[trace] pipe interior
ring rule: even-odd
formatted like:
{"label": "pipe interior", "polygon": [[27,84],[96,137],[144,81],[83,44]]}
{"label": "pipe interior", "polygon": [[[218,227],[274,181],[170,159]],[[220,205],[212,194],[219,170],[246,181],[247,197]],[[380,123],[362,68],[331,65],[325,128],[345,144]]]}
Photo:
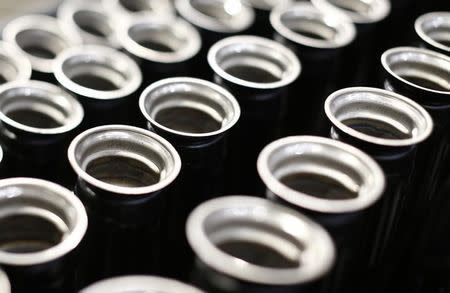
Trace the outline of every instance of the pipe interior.
{"label": "pipe interior", "polygon": [[54,59],[62,51],[70,45],[59,36],[51,32],[37,29],[27,29],[19,32],[16,36],[16,41],[19,46],[26,52],[31,55],[38,58],[47,59]]}
{"label": "pipe interior", "polygon": [[[131,12],[150,11],[154,10],[153,9],[148,0],[119,0],[119,3],[126,9]],[[168,0],[163,0],[166,1]]]}
{"label": "pipe interior", "polygon": [[281,20],[282,24],[292,31],[301,35],[315,39],[322,40],[335,40],[338,31],[334,28],[326,24],[322,19],[318,19],[313,16],[315,15],[299,15],[294,11],[287,11],[281,16]]}
{"label": "pipe interior", "polygon": [[328,0],[329,2],[338,7],[345,10],[356,13],[361,14],[367,14],[369,13],[371,8],[370,3],[372,0],[367,1],[361,0]]}
{"label": "pipe interior", "polygon": [[445,46],[450,48],[450,17],[445,18],[447,19],[437,17],[436,18],[432,18],[422,23],[421,27],[424,33],[429,37],[435,41]]}
{"label": "pipe interior", "polygon": [[175,26],[164,25],[138,24],[129,29],[128,33],[133,40],[142,46],[148,48],[148,49],[162,52],[171,53],[178,51],[183,48],[185,44],[189,41],[186,36],[181,35],[175,30]]}
{"label": "pipe interior", "polygon": [[192,7],[201,13],[209,17],[216,19],[220,21],[228,22],[239,13],[240,13],[242,4],[238,1],[221,1],[213,0],[215,1],[207,0],[189,0]]}
{"label": "pipe interior", "polygon": [[94,11],[85,10],[81,10],[74,13],[73,18],[78,27],[84,31],[88,33],[102,38],[106,38],[112,34],[113,30],[109,24],[106,16],[98,12]]}

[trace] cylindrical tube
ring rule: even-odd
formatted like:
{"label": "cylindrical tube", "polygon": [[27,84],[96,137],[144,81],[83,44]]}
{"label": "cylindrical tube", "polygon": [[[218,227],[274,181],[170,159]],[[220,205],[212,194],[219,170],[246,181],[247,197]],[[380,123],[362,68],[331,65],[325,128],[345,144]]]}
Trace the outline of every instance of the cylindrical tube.
{"label": "cylindrical tube", "polygon": [[18,81],[24,81],[30,79],[32,70],[31,65],[29,61],[26,56],[17,49],[10,44],[4,41],[0,41],[0,85],[1,85],[7,82]]}
{"label": "cylindrical tube", "polygon": [[84,236],[87,226],[87,218],[85,209],[79,199],[70,191],[56,184],[43,180],[28,178],[12,178],[0,180],[0,264],[8,275],[10,280],[12,292],[16,293],[37,292],[75,292],[74,283],[75,271],[78,264],[79,243]]}
{"label": "cylindrical tube", "polygon": [[11,293],[11,288],[9,280],[7,276],[4,271],[0,268],[0,292],[9,293]]}
{"label": "cylindrical tube", "polygon": [[[381,58],[381,62],[384,69],[384,88],[401,94],[413,99],[424,107],[432,116],[434,123],[433,135],[419,149],[418,157],[421,161],[417,168],[423,171],[414,178],[421,183],[420,188],[416,189],[417,202],[414,225],[419,235],[415,239],[410,256],[406,261],[411,262],[408,279],[416,282],[410,282],[412,287],[418,287],[425,279],[430,278],[434,283],[447,282],[446,278],[437,277],[436,271],[447,271],[449,262],[445,260],[446,250],[441,244],[450,242],[450,240],[442,235],[438,236],[434,233],[447,224],[438,220],[448,212],[442,210],[442,206],[448,206],[448,196],[440,192],[450,171],[450,134],[448,130],[450,126],[450,57],[430,50],[410,47],[397,47],[386,51]],[[432,243],[433,237],[440,237],[439,243]],[[423,270],[428,270],[430,274],[425,274]]]}
{"label": "cylindrical tube", "polygon": [[118,123],[121,124],[133,124],[135,118],[139,113],[135,110],[138,97],[137,91],[142,82],[142,74],[136,62],[125,54],[109,47],[93,45],[86,45],[71,48],[64,51],[57,57],[54,68],[54,75],[61,86],[76,96],[83,106],[85,111],[85,120],[82,128],[88,128],[101,125]]}
{"label": "cylindrical tube", "polygon": [[45,81],[53,82],[54,78],[52,74],[55,59],[63,50],[68,48],[81,42],[77,35],[70,34],[62,31],[57,19],[49,16],[39,15],[27,15],[15,19],[11,21],[4,27],[2,36],[4,41],[8,42],[21,51],[29,60],[33,69],[32,78]]}
{"label": "cylindrical tube", "polygon": [[260,154],[257,164],[259,174],[266,185],[268,198],[287,205],[307,214],[320,223],[330,232],[336,244],[337,250],[337,261],[334,270],[327,281],[323,292],[348,292],[352,290],[359,292],[364,291],[366,285],[362,280],[369,261],[369,249],[371,236],[374,232],[377,219],[372,216],[371,212],[375,203],[381,197],[385,183],[383,172],[377,163],[370,157],[358,149],[344,143],[322,137],[306,136],[294,136],[280,139],[269,144]]}
{"label": "cylindrical tube", "polygon": [[230,155],[227,165],[227,193],[237,193],[258,194],[258,189],[262,187],[258,180],[255,165],[257,155],[264,146],[281,135],[287,91],[288,87],[298,78],[301,68],[299,60],[292,51],[277,42],[264,38],[252,36],[235,36],[220,41],[211,48],[208,55],[208,62],[214,73],[214,81],[226,88],[235,96],[239,103],[242,111],[240,120],[237,127],[231,133],[229,143],[229,151]]}
{"label": "cylindrical tube", "polygon": [[420,187],[421,183],[412,181],[416,174],[423,170],[416,170],[417,152],[418,145],[425,141],[432,133],[433,125],[431,117],[420,105],[409,99],[393,92],[374,88],[362,87],[341,89],[330,95],[325,102],[325,112],[332,124],[331,137],[357,147],[372,156],[382,167],[386,177],[386,188],[375,212],[375,216],[378,220],[376,232],[373,236],[370,254],[370,270],[365,278],[374,292],[388,292],[396,279],[395,275],[402,267],[404,258],[409,256],[403,253],[410,250],[404,249],[416,238],[417,228],[411,224],[416,216],[414,212],[415,198],[413,192]]}
{"label": "cylindrical tube", "polygon": [[314,7],[311,3],[305,2],[293,3],[275,8],[271,13],[270,20],[275,33],[274,38],[294,51],[302,63],[302,73],[297,81],[290,90],[287,105],[286,118],[283,134],[288,135],[308,134],[313,135],[326,134],[328,124],[322,110],[325,97],[337,89],[336,81],[344,66],[339,62],[344,48],[350,44],[355,38],[355,27],[349,18],[335,13],[323,12]]}
{"label": "cylindrical tube", "polygon": [[270,24],[269,20],[271,11],[277,6],[281,6],[286,5],[292,1],[288,0],[246,0],[247,3],[254,8],[255,14],[255,19],[253,24],[250,28],[248,33],[252,35],[256,35],[268,38],[272,38],[273,34],[273,30]]}
{"label": "cylindrical tube", "polygon": [[97,293],[126,292],[153,292],[176,293],[201,293],[204,292],[192,286],[175,280],[164,278],[151,276],[137,275],[125,276],[107,279],[95,283],[80,291],[80,293]]}
{"label": "cylindrical tube", "polygon": [[329,235],[322,227],[303,215],[293,210],[260,198],[245,196],[228,196],[207,201],[193,211],[189,217],[186,227],[187,238],[197,257],[195,266],[192,276],[193,283],[208,292],[224,293],[229,292],[244,292],[248,293],[263,292],[318,292],[321,282],[333,266],[335,255],[334,245]]}
{"label": "cylindrical tube", "polygon": [[176,76],[184,76],[190,74],[194,69],[193,58],[200,51],[201,45],[201,38],[199,33],[192,25],[180,18],[151,18],[147,16],[136,17],[127,24],[122,26],[117,33],[121,44],[125,50],[135,58],[141,67],[147,85],[161,79]]}
{"label": "cylindrical tube", "polygon": [[383,30],[383,24],[391,9],[390,0],[377,0],[373,1],[357,0],[335,1],[337,0],[311,0],[314,6],[323,11],[345,14],[355,23],[357,30],[357,35],[352,45],[347,48],[344,53],[343,64],[343,69],[340,74],[339,82],[341,86],[368,85],[375,85],[373,81],[377,73],[377,61],[379,57],[384,49],[382,46],[386,34]]}
{"label": "cylindrical tube", "polygon": [[79,177],[74,191],[85,205],[89,220],[89,225],[84,245],[83,267],[80,271],[80,284],[84,286],[102,278],[126,274],[160,273],[160,248],[162,241],[161,223],[168,194],[168,189],[179,173],[181,166],[180,157],[170,143],[154,133],[135,127],[119,125],[108,125],[90,129],[77,136],[72,142],[68,150],[69,161]]}
{"label": "cylindrical tube", "polygon": [[77,35],[81,39],[83,44],[90,44],[110,46],[114,48],[120,48],[115,31],[116,29],[113,20],[114,18],[104,12],[103,6],[99,3],[95,3],[95,1],[65,1],[58,7],[57,16],[61,26],[62,31]]}
{"label": "cylindrical tube", "polygon": [[415,22],[415,30],[416,34],[420,39],[421,45],[432,50],[434,50],[447,55],[450,56],[450,12],[443,12],[433,12],[425,14],[419,17]]}
{"label": "cylindrical tube", "polygon": [[84,114],[81,104],[72,96],[55,85],[39,81],[19,81],[3,84],[0,88],[0,140],[4,153],[2,165],[3,175],[9,177],[35,177],[53,181],[66,186],[72,184],[75,177],[68,164],[66,153],[67,148],[83,120]]}
{"label": "cylindrical tube", "polygon": [[212,83],[198,79],[182,77],[165,79],[150,85],[142,94],[140,100],[140,107],[143,115],[148,122],[148,127],[171,142],[180,154],[183,165],[178,181],[178,192],[174,193],[169,204],[169,212],[167,216],[169,225],[168,232],[169,236],[168,243],[165,247],[167,254],[165,258],[168,270],[173,272],[177,278],[186,278],[192,265],[193,257],[185,237],[184,229],[186,220],[191,211],[199,204],[206,200],[223,194],[224,184],[224,167],[226,159],[226,135],[237,122],[240,115],[240,108],[234,97],[226,90]]}
{"label": "cylindrical tube", "polygon": [[198,29],[202,38],[202,48],[195,61],[195,76],[206,79],[210,78],[210,68],[206,66],[204,58],[207,54],[211,46],[218,41],[226,37],[237,34],[241,34],[247,31],[254,21],[254,12],[251,7],[244,3],[244,0],[235,0],[231,1],[225,0],[213,0],[209,1],[197,0],[175,0],[175,6],[179,14]]}
{"label": "cylindrical tube", "polygon": [[126,22],[134,18],[146,15],[149,17],[172,17],[176,14],[171,0],[99,0],[101,1],[106,12],[110,15],[116,20],[120,22]]}

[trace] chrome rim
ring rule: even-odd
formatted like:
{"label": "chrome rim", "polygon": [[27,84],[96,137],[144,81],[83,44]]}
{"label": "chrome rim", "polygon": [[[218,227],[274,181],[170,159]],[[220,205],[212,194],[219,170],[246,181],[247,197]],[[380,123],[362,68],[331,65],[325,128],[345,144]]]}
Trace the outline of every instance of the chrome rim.
{"label": "chrome rim", "polygon": [[415,30],[418,36],[425,42],[434,47],[450,53],[450,12],[433,12],[422,15],[418,18],[415,23]]}

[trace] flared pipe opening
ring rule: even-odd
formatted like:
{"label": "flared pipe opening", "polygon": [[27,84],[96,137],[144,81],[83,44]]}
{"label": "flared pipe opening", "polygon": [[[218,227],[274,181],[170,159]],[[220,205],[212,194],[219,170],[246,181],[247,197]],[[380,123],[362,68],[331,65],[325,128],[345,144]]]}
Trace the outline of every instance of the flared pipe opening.
{"label": "flared pipe opening", "polygon": [[13,178],[0,180],[0,263],[13,266],[31,266],[49,262],[64,256],[77,247],[86,232],[87,226],[87,217],[86,212],[80,200],[70,191],[56,184],[44,180],[28,178]]}
{"label": "flared pipe opening", "polygon": [[96,187],[116,194],[133,195],[147,195],[160,190],[172,183],[178,175],[181,167],[181,160],[178,154],[171,144],[155,133],[135,127],[120,125],[109,125],[90,129],[77,136],[72,142],[68,150],[69,161],[75,171],[82,180]]}
{"label": "flared pipe opening", "polygon": [[57,80],[62,86],[72,92],[84,97],[101,100],[124,98],[134,93],[140,87],[142,80],[142,73],[136,62],[125,54],[109,47],[92,45],[86,45],[68,49],[59,55],[55,63],[54,69],[54,73]]}
{"label": "flared pipe opening", "polygon": [[241,280],[255,283],[280,286],[306,283],[323,277],[330,269],[334,263],[335,253],[334,246],[327,232],[320,226],[298,212],[263,199],[246,196],[227,196],[207,201],[197,207],[189,216],[186,227],[187,238],[192,248],[199,259],[208,266],[216,271]]}
{"label": "flared pipe opening", "polygon": [[428,138],[432,132],[433,126],[432,118],[425,109],[413,101],[401,95],[388,91],[374,88],[364,87],[354,87],[339,90],[331,94],[327,99],[325,103],[325,112],[334,127],[347,134],[363,141],[383,146],[391,146],[395,147],[406,146],[412,146],[421,142]]}
{"label": "flared pipe opening", "polygon": [[79,35],[83,42],[83,44],[94,44],[111,46],[118,49],[119,45],[117,39],[116,40],[114,25],[111,18],[106,14],[104,12],[102,5],[95,3],[83,2],[67,1],[60,5],[57,12],[58,17],[64,30]]}
{"label": "flared pipe opening", "polygon": [[10,130],[13,129],[30,133],[48,135],[67,133],[79,126],[82,121],[84,116],[84,112],[80,103],[72,96],[58,87],[49,83],[29,80],[31,81],[21,81],[8,83],[0,87],[0,119],[2,123],[8,126]]}
{"label": "flared pipe opening", "polygon": [[330,139],[311,136],[294,136],[280,139],[266,146],[260,154],[257,163],[258,173],[270,193],[297,207],[323,213],[339,213],[356,212],[367,208],[376,202],[384,191],[385,181],[384,175],[378,164],[371,158],[361,151],[349,145]]}
{"label": "flared pipe opening", "polygon": [[170,133],[186,137],[212,137],[225,132],[235,125],[239,118],[240,114],[240,109],[239,105],[233,96],[226,90],[221,87],[209,82],[203,80],[185,77],[164,79],[151,85],[145,89],[140,98],[140,108],[142,113],[152,126]]}
{"label": "flared pipe opening", "polygon": [[54,60],[64,50],[75,44],[78,44],[82,41],[75,35],[70,35],[62,31],[57,19],[49,16],[39,15],[29,15],[17,18],[8,23],[3,30],[3,40],[7,41],[24,53],[30,61],[33,69],[39,72],[52,73]]}
{"label": "flared pipe opening", "polygon": [[31,65],[27,57],[13,46],[6,42],[0,40],[0,85],[1,85],[7,82],[18,81],[24,81],[30,79],[32,70]]}
{"label": "flared pipe opening", "polygon": [[164,17],[169,16],[173,17],[175,14],[175,10],[170,0],[103,0],[102,2],[103,6],[110,14],[124,17],[129,17],[130,19],[139,15],[154,15],[159,17],[163,16]]}
{"label": "flared pipe opening", "polygon": [[450,96],[450,57],[425,49],[410,47],[396,47],[388,50],[382,54],[381,61],[384,70],[392,77],[412,87],[428,92]]}
{"label": "flared pipe opening", "polygon": [[122,292],[153,292],[176,293],[184,292],[187,293],[201,293],[204,292],[190,285],[174,280],[160,277],[133,275],[127,276],[111,278],[99,281],[80,291],[80,293],[99,293]]}
{"label": "flared pipe opening", "polygon": [[292,0],[246,0],[246,4],[247,3],[251,6],[256,9],[265,11],[269,12],[274,8],[277,6],[287,5]]}
{"label": "flared pipe opening", "polygon": [[418,36],[426,43],[435,48],[437,48],[449,54],[450,52],[450,12],[445,12],[433,12],[425,14],[421,16],[416,20],[415,25],[415,30]]}
{"label": "flared pipe opening", "polygon": [[0,270],[0,292],[9,293],[11,293],[11,286],[8,278],[5,272],[1,269]]}
{"label": "flared pipe opening", "polygon": [[356,24],[367,24],[380,22],[388,16],[391,10],[391,5],[389,0],[311,0],[314,6],[323,11],[345,14]]}
{"label": "flared pipe opening", "polygon": [[212,46],[208,54],[208,62],[210,66],[217,75],[231,83],[246,87],[260,89],[271,89],[280,88],[289,85],[297,79],[301,70],[301,66],[299,61],[295,54],[288,48],[274,41],[264,38],[252,36],[236,36],[223,39]]}
{"label": "flared pipe opening", "polygon": [[195,56],[200,51],[201,45],[201,39],[200,35],[192,25],[180,18],[169,19],[141,17],[143,18],[136,18],[127,25],[122,28],[119,33],[121,44],[129,53],[142,59],[159,63],[176,63],[188,60]]}
{"label": "flared pipe opening", "polygon": [[356,35],[356,30],[354,25],[351,20],[342,15],[334,13],[325,13],[316,8],[312,4],[305,2],[293,3],[283,6],[278,6],[271,12],[270,19],[272,25],[276,32],[288,40],[296,44],[316,48],[338,48],[346,46],[352,42]]}
{"label": "flared pipe opening", "polygon": [[175,6],[179,14],[188,21],[198,27],[207,30],[220,33],[236,33],[244,31],[253,24],[255,15],[253,9],[241,0],[175,0]]}

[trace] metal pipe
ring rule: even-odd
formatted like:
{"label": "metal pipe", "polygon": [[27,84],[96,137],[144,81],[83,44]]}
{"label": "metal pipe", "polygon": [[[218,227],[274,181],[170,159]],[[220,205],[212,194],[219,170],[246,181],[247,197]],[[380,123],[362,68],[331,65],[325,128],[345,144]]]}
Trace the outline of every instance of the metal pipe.
{"label": "metal pipe", "polygon": [[450,240],[434,233],[445,226],[445,222],[438,222],[439,218],[443,216],[442,206],[447,206],[447,196],[438,191],[444,186],[446,178],[450,172],[450,135],[448,131],[450,124],[450,57],[435,52],[430,50],[410,47],[398,47],[387,50],[380,59],[384,70],[384,88],[412,98],[426,109],[432,116],[434,123],[433,135],[419,148],[418,158],[420,159],[417,169],[422,171],[414,180],[421,182],[420,187],[416,192],[417,200],[417,205],[414,212],[416,221],[412,224],[416,227],[417,236],[411,249],[410,257],[406,260],[419,269],[413,269],[409,266],[410,270],[406,272],[408,280],[412,280],[416,282],[409,282],[413,288],[421,285],[427,279],[436,284],[447,282],[445,278],[435,278],[437,271],[445,271],[448,264],[443,257],[446,253],[443,247],[431,241],[436,237],[440,237],[440,243],[449,243]]}
{"label": "metal pipe", "polygon": [[254,165],[257,155],[266,144],[280,136],[284,117],[284,108],[288,87],[298,78],[301,68],[299,60],[292,51],[277,42],[264,38],[252,36],[237,36],[224,39],[216,43],[210,50],[208,54],[208,62],[214,73],[214,79],[216,83],[228,89],[237,99],[242,110],[240,122],[236,128],[231,132],[229,144],[229,158],[227,164],[227,193],[237,193],[258,194],[258,190],[262,189]]}
{"label": "metal pipe", "polygon": [[56,18],[43,15],[27,15],[12,20],[4,27],[2,36],[4,41],[8,42],[26,56],[29,60],[33,69],[32,78],[50,82],[54,81],[52,74],[55,59],[62,51],[81,42],[77,35],[70,35],[66,32],[63,32]]}
{"label": "metal pipe", "polygon": [[312,4],[320,10],[332,13],[339,13],[347,16],[356,24],[357,35],[352,45],[345,50],[343,59],[344,69],[340,74],[339,83],[341,87],[374,85],[374,81],[377,75],[377,60],[385,48],[383,45],[385,40],[386,30],[391,29],[387,26],[385,26],[386,20],[391,11],[391,5],[389,0],[311,0]]}
{"label": "metal pipe", "polygon": [[125,54],[109,47],[92,45],[85,45],[68,49],[59,55],[55,61],[54,72],[55,77],[61,86],[76,96],[83,106],[85,111],[85,119],[83,127],[86,129],[94,126],[117,123],[129,124],[133,124],[135,117],[139,114],[136,109],[137,92],[142,82],[142,74],[136,62]]}
{"label": "metal pipe", "polygon": [[305,216],[291,209],[270,202],[264,199],[246,196],[227,196],[207,201],[198,207],[190,214],[186,227],[187,238],[197,257],[195,268],[192,275],[192,281],[207,292],[314,292],[333,266],[335,255],[334,245],[328,233],[319,225]]}
{"label": "metal pipe", "polygon": [[123,48],[137,60],[143,72],[144,78],[148,84],[152,83],[161,79],[176,76],[184,76],[190,74],[195,69],[194,58],[199,52],[202,45],[200,34],[192,25],[180,18],[151,18],[145,17],[136,17],[127,24],[122,26],[117,33]]}
{"label": "metal pipe", "polygon": [[275,201],[292,207],[308,215],[323,225],[329,232],[335,241],[337,249],[337,259],[335,268],[328,279],[324,283],[323,292],[349,292],[349,290],[362,291],[367,286],[362,279],[369,263],[369,241],[375,231],[376,219],[372,215],[374,205],[380,198],[384,190],[385,180],[383,172],[377,163],[370,157],[358,149],[344,143],[322,137],[306,136],[293,136],[280,139],[266,146],[259,156],[257,163],[259,175],[267,187],[267,197]]}
{"label": "metal pipe", "polygon": [[120,46],[115,33],[116,28],[112,17],[104,12],[103,6],[99,3],[84,1],[65,1],[58,7],[57,16],[63,31],[72,34],[78,35],[83,44],[89,44],[110,46],[119,50]]}
{"label": "metal pipe", "polygon": [[35,81],[19,81],[3,84],[0,88],[0,142],[4,152],[2,166],[5,177],[34,177],[49,180],[67,186],[73,182],[74,176],[69,167],[65,152],[70,142],[83,120],[84,112],[80,103],[72,96],[57,86],[45,82]]}
{"label": "metal pipe", "polygon": [[169,224],[168,232],[169,236],[168,242],[165,246],[167,271],[172,273],[174,277],[185,279],[190,271],[194,259],[184,234],[185,223],[189,214],[197,205],[206,200],[223,194],[224,184],[224,167],[226,159],[226,137],[238,120],[240,115],[240,108],[234,97],[227,91],[219,86],[203,80],[184,77],[166,79],[156,82],[145,89],[140,98],[140,104],[141,112],[148,122],[148,128],[159,134],[171,142],[180,154],[183,165],[178,181],[178,192],[174,192],[169,204],[169,211],[167,217]]}
{"label": "metal pipe", "polygon": [[90,129],[77,136],[68,148],[68,159],[78,176],[75,193],[83,202],[86,207],[89,219],[89,225],[84,245],[85,247],[84,256],[80,261],[83,265],[80,271],[82,287],[103,278],[126,274],[160,273],[161,269],[160,251],[163,240],[162,222],[166,207],[169,191],[181,168],[181,161],[179,155],[169,142],[154,133],[135,127],[120,125],[108,125]]}
{"label": "metal pipe", "polygon": [[325,97],[337,89],[336,81],[345,67],[341,59],[343,51],[354,40],[356,33],[355,27],[349,18],[335,13],[323,12],[316,8],[309,2],[292,2],[291,4],[273,9],[270,18],[273,29],[275,33],[274,39],[292,49],[302,62],[302,74],[290,91],[288,100],[285,125],[283,131],[285,135],[312,134],[317,135],[326,133],[329,127],[322,110]]}
{"label": "metal pipe", "polygon": [[85,233],[87,226],[87,218],[85,209],[77,197],[70,191],[56,184],[43,180],[28,178],[12,178],[0,180],[0,264],[8,275],[10,280],[12,292],[18,293],[33,292],[75,292],[74,283],[75,271],[78,264],[79,245]]}
{"label": "metal pipe", "polygon": [[0,40],[0,85],[1,85],[7,82],[18,81],[22,81],[29,80],[31,76],[32,69],[29,61],[24,54],[8,43]]}
{"label": "metal pipe", "polygon": [[416,19],[414,27],[416,34],[420,39],[422,45],[428,48],[439,52],[448,56],[450,56],[450,12],[433,12],[425,14]]}
{"label": "metal pipe", "polygon": [[413,180],[422,170],[416,170],[417,158],[417,150],[420,144],[427,140],[432,133],[433,125],[431,117],[420,105],[407,98],[389,91],[366,87],[356,87],[343,89],[335,92],[328,97],[325,103],[325,112],[332,125],[330,137],[351,144],[367,153],[381,165],[386,177],[386,187],[375,213],[375,217],[378,221],[376,232],[371,240],[370,265],[369,273],[365,277],[373,292],[385,292],[392,290],[397,278],[396,273],[402,270],[404,258],[411,257],[404,252],[410,252],[406,247],[415,240],[417,233],[417,227],[411,224],[416,216],[414,212],[415,200],[414,192],[423,183]]}
{"label": "metal pipe", "polygon": [[137,275],[133,276],[125,276],[107,279],[95,283],[80,291],[79,293],[108,293],[115,292],[119,293],[134,292],[153,292],[176,293],[202,293],[202,291],[192,286],[175,280],[165,278],[150,276]]}
{"label": "metal pipe", "polygon": [[6,293],[11,293],[11,288],[9,280],[7,276],[4,271],[0,268],[0,291]]}

